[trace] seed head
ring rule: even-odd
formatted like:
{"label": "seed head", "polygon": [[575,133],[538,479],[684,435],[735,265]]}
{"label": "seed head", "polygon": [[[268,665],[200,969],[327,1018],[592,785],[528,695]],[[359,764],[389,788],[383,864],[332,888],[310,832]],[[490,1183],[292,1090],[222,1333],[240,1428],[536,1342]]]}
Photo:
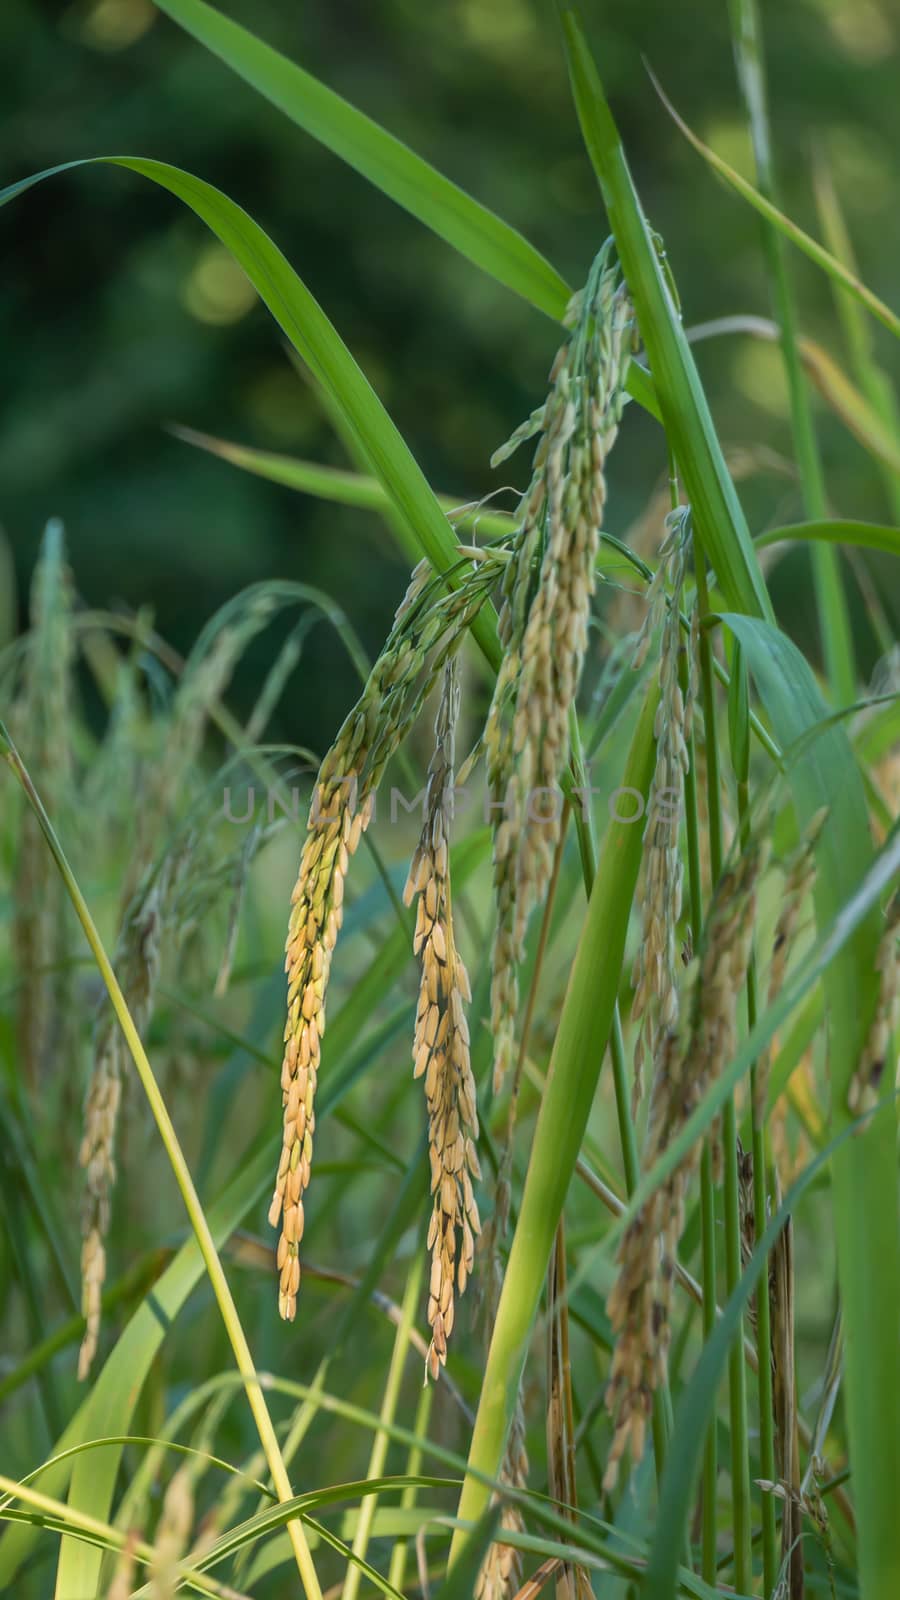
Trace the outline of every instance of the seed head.
{"label": "seed head", "polygon": [[[644,1167],[648,1171],[678,1133],[732,1057],[737,1037],[737,1008],[750,957],[758,880],[766,861],[767,843],[754,838],[734,867],[723,872],[712,901],[692,991],[688,1027],[682,1040],[670,1029],[663,1034],[651,1098]],[[670,1337],[670,1302],[688,1188],[699,1160],[700,1146],[696,1143],[676,1168],[651,1195],[625,1233],[618,1253],[619,1274],[606,1307],[617,1336],[606,1399],[616,1425],[604,1481],[609,1489],[615,1485],[621,1459],[628,1448],[635,1463],[642,1455],[655,1391],[665,1375]],[[721,1144],[716,1120],[712,1131],[714,1163]]]}
{"label": "seed head", "polygon": [[499,674],[485,732],[494,823],[494,877],[497,917],[493,956],[492,1007],[495,1088],[500,1088],[512,1055],[518,999],[518,972],[530,915],[549,883],[562,810],[558,781],[568,755],[568,717],[578,689],[586,649],[598,543],[606,500],[605,464],[617,433],[625,396],[624,377],[633,340],[631,310],[605,246],[594,264],[586,289],[572,300],[567,320],[572,332],[553,361],[549,399],[510,440],[510,447],[539,431],[532,481],[519,506],[520,528],[513,559],[506,568],[499,631],[507,652]]}
{"label": "seed head", "polygon": [[[279,1277],[279,1312],[285,1320],[294,1320],[301,1271],[299,1253],[305,1222],[303,1198],[309,1182],[315,1127],[315,1098],[325,1024],[325,1003],[332,959],[343,918],[344,892],[349,863],[371,818],[377,786],[386,764],[413,723],[424,698],[488,593],[495,577],[491,564],[471,569],[457,588],[448,591],[423,562],[414,572],[384,648],[355,707],[351,710],[321,767],[314,789],[298,877],[294,888],[286,944],[287,1004],[282,1071],[283,1139],[269,1221],[280,1229],[276,1260]],[[439,926],[435,934],[435,949],[446,932]],[[467,1163],[463,1162],[464,1182],[469,1183]]]}
{"label": "seed head", "polygon": [[[680,608],[689,544],[690,513],[684,507],[667,518],[668,529],[651,589],[648,620],[659,612],[663,622],[660,662],[660,695],[656,719],[656,762],[644,839],[644,876],[642,910],[642,933],[631,977],[635,988],[631,1018],[639,1023],[634,1052],[633,1113],[642,1094],[643,1062],[648,1052],[656,1073],[656,1060],[666,1033],[677,1026],[679,1012],[676,934],[682,905],[683,867],[679,844],[695,679],[694,628],[691,637],[685,690],[680,683],[681,636]],[[651,634],[645,627],[637,652],[642,659]],[[666,610],[666,576],[671,578],[671,596]]]}

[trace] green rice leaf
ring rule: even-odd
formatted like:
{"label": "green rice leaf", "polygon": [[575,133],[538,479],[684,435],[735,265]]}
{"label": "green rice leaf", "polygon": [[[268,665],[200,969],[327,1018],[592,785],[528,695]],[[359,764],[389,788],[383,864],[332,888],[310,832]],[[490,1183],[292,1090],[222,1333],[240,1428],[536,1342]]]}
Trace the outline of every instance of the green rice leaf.
{"label": "green rice leaf", "polygon": [[158,7],[293,121],[488,274],[555,319],[563,316],[571,291],[550,263],[519,233],[372,120],[303,69],[202,0],[157,0]]}
{"label": "green rice leaf", "polygon": [[829,519],[791,524],[765,530],[754,538],[757,548],[793,541],[821,541],[838,544],[846,544],[883,551],[900,557],[900,528],[854,520]]}
{"label": "green rice leaf", "polygon": [[[561,320],[572,292],[560,274],[522,235],[384,129],[300,67],[201,0],[157,0],[161,9],[287,116],[486,273],[556,321]],[[647,372],[632,360],[626,381],[630,395],[653,416],[660,416],[652,382]]]}
{"label": "green rice leaf", "polygon": [[[104,164],[126,168],[170,191],[200,217],[239,263],[297,352],[336,401],[372,469],[399,512],[406,535],[406,552],[413,563],[425,555],[438,572],[447,573],[458,559],[455,537],[421,470],[357,363],[312,295],[266,232],[244,211],[220,191],[195,176],[162,162],[133,157],[99,157],[64,164],[23,180],[0,192],[0,204],[6,203],[44,179],[85,165]],[[472,633],[495,670],[501,658],[494,619],[484,608],[472,625]]]}
{"label": "green rice leaf", "polygon": [[641,1591],[642,1600],[674,1600],[679,1584],[678,1558],[683,1528],[688,1520],[704,1440],[713,1415],[715,1399],[731,1347],[740,1330],[741,1318],[779,1234],[803,1194],[824,1167],[830,1156],[846,1145],[851,1130],[846,1129],[805,1168],[766,1227],[739,1282],[716,1323],[715,1331],[705,1344],[691,1379],[679,1400],[671,1442],[661,1486],[660,1504],[647,1572]]}

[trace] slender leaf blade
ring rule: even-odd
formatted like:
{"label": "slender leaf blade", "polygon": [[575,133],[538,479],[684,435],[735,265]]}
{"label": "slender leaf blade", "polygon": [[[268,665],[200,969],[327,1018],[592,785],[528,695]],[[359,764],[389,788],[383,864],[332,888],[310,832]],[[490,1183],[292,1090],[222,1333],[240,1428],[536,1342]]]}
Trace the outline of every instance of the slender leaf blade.
{"label": "slender leaf blade", "polygon": [[595,170],[635,309],[664,423],[692,507],[697,534],[716,571],[718,582],[732,607],[771,620],[772,608],[740,503],[722,455],[707,402],[651,230],[644,215],[609,106],[574,5],[558,0],[573,93],[585,144]]}
{"label": "slender leaf blade", "polygon": [[559,273],[521,234],[375,122],[321,82],[203,0],[155,0],[161,10],[299,126],[484,271],[555,320],[562,319],[571,291]]}

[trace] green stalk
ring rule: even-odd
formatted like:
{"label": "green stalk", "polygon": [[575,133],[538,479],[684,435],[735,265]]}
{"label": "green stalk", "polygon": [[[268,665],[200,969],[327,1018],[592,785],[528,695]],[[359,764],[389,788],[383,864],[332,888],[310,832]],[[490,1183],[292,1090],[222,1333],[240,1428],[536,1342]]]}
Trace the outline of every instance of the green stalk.
{"label": "green stalk", "polygon": [[[731,1476],[735,1585],[740,1593],[749,1594],[752,1582],[751,1515],[746,1383],[743,1355],[743,1325],[739,1316],[737,1333],[729,1354],[729,1395],[731,1442]],[[714,884],[720,880],[723,862],[720,777],[715,715],[715,689],[712,665],[712,643],[708,629],[701,627],[699,645],[702,699],[706,742],[711,877]],[[725,1257],[725,1274],[729,1299],[742,1276],[737,1155],[737,1126],[734,1096],[730,1094],[723,1105],[722,1120]],[[704,553],[696,551],[697,596],[701,622],[710,611]]]}
{"label": "green stalk", "polygon": [[[702,1265],[702,1320],[704,1343],[713,1335],[717,1317],[716,1234],[715,1190],[708,1141],[703,1142],[700,1169]],[[692,733],[689,744],[689,763],[685,781],[685,814],[690,900],[690,922],[694,949],[699,950],[703,922],[701,869],[694,738]],[[702,1517],[701,1575],[708,1584],[714,1585],[717,1577],[717,1508],[718,1444],[715,1419],[707,1432],[704,1448],[701,1497]]]}
{"label": "green stalk", "polygon": [[[291,1500],[293,1493],[254,1363],[206,1216],[161,1091],[90,912],[34,785],[5,727],[0,723],[0,751],[20,784],[38,820],[80,922],[127,1043],[180,1190],[195,1235],[244,1386],[279,1502]],[[288,1522],[288,1531],[305,1597],[309,1600],[322,1600],[321,1590],[301,1520]]]}
{"label": "green stalk", "polygon": [[[396,1333],[380,1414],[381,1423],[390,1426],[394,1421],[410,1338],[410,1333],[417,1306],[422,1277],[423,1253],[419,1250],[416,1254],[408,1276],[401,1309],[401,1318]],[[365,1560],[377,1504],[377,1495],[371,1494],[363,1498],[351,1552],[361,1561]],[[383,1477],[390,1440],[385,1426],[374,1434],[367,1473],[369,1480]],[[341,1600],[357,1600],[363,1568],[356,1563],[347,1567]]]}
{"label": "green stalk", "polygon": [[[589,1116],[611,1027],[625,945],[627,923],[640,863],[643,830],[635,824],[612,824],[607,832],[563,1006],[525,1180],[521,1205],[488,1354],[458,1514],[460,1521],[475,1525],[490,1501],[490,1481],[498,1475],[521,1376],[556,1231]],[[649,686],[629,752],[624,782],[647,797],[655,759],[653,729],[659,690],[655,681]],[[468,1528],[456,1529],[451,1548],[451,1565],[457,1562],[468,1539]]]}
{"label": "green stalk", "polygon": [[[768,222],[762,230],[789,391],[793,433],[806,518],[821,521],[827,514],[825,484],[807,384],[798,350],[796,314],[782,235]],[[729,0],[736,62],[752,140],[759,192],[773,204],[780,206],[770,140],[760,21],[756,0]],[[854,700],[856,679],[852,633],[836,550],[818,541],[811,549],[821,639],[828,681],[835,704],[850,704]]]}

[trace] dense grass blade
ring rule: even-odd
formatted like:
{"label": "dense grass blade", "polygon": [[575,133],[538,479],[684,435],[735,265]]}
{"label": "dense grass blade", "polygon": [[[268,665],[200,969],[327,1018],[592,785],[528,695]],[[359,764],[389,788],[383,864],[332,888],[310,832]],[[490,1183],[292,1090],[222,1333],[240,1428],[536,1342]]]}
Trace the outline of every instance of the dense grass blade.
{"label": "dense grass blade", "polygon": [[[173,427],[170,431],[185,442],[201,448],[241,469],[294,490],[333,502],[384,514],[393,506],[391,498],[377,478],[235,443],[181,427]],[[482,535],[507,537],[515,524],[510,514],[446,495],[436,495],[437,501],[456,529],[477,529]]]}
{"label": "dense grass blade", "polygon": [[641,208],[618,133],[574,5],[558,0],[574,97],[584,140],[596,173],[645,346],[666,432],[692,507],[696,531],[731,607],[771,619],[771,605],[741,508],[717,438],[707,402],[654,237]]}
{"label": "dense grass blade", "polygon": [[[586,1126],[611,1027],[629,915],[641,857],[642,826],[612,822],[608,830],[565,997],[534,1137],[520,1208],[484,1374],[468,1464],[479,1476],[466,1477],[458,1513],[461,1521],[476,1522],[487,1506],[489,1491],[483,1479],[495,1477],[499,1470],[519,1381],[559,1219]],[[646,797],[654,764],[653,729],[658,691],[655,681],[649,686],[631,745],[622,785]],[[455,1534],[450,1560],[460,1560],[466,1536]]]}

